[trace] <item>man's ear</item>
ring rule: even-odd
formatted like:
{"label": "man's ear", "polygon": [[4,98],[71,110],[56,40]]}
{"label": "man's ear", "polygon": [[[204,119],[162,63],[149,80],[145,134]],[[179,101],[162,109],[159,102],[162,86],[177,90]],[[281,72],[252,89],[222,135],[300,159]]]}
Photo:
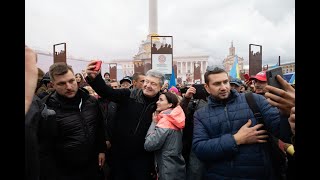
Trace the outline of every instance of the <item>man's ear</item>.
{"label": "man's ear", "polygon": [[210,94],[209,86],[206,84],[204,84],[204,87],[208,94]]}

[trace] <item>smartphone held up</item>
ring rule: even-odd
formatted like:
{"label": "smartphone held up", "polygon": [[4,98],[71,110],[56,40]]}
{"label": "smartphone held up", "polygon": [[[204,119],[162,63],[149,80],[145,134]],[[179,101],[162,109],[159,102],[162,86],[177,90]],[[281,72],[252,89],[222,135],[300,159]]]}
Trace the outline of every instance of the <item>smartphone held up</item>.
{"label": "smartphone held up", "polygon": [[248,75],[247,73],[243,75],[246,81],[248,81],[250,78],[249,73]]}
{"label": "smartphone held up", "polygon": [[98,71],[99,71],[101,67],[102,61],[97,61],[95,65],[95,69],[93,70]]}
{"label": "smartphone held up", "polygon": [[280,75],[282,78],[283,76],[282,68],[280,67],[275,67],[277,68],[270,69],[269,68],[266,72],[267,81],[268,85],[281,89],[282,89],[282,86],[278,81],[276,77],[278,75]]}
{"label": "smartphone held up", "polygon": [[193,84],[193,86],[196,90],[196,92],[193,96],[194,99],[202,99],[206,100],[206,99],[208,95],[208,94],[204,87],[204,84]]}

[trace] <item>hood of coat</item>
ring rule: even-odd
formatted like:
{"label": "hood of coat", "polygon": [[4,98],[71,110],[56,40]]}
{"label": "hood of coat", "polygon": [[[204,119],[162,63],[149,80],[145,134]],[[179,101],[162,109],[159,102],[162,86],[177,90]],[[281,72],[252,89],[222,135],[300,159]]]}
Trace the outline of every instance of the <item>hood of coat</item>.
{"label": "hood of coat", "polygon": [[168,128],[178,130],[184,128],[185,124],[185,115],[181,106],[176,106],[175,108],[171,109],[172,108],[162,111],[162,112],[158,114],[157,118],[158,122],[156,126],[160,127],[161,128]]}

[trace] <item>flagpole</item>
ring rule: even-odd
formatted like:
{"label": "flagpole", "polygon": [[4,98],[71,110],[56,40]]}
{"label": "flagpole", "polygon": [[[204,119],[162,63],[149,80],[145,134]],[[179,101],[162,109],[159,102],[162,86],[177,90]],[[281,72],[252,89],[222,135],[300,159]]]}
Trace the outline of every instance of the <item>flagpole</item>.
{"label": "flagpole", "polygon": [[280,57],[279,55],[278,62],[279,67],[280,65]]}

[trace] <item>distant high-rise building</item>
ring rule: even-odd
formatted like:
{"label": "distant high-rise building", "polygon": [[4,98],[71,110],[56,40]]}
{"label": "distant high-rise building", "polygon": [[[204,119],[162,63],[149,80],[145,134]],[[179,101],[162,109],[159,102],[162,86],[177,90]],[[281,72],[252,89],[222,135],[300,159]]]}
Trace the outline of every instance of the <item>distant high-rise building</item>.
{"label": "distant high-rise building", "polygon": [[[226,71],[229,72],[234,62],[235,57],[237,54],[235,52],[235,47],[233,46],[233,42],[231,42],[231,47],[229,49],[229,54],[223,61],[223,65]],[[240,71],[243,70],[243,61],[244,61],[243,57],[239,57],[238,55],[238,59],[239,69]]]}

